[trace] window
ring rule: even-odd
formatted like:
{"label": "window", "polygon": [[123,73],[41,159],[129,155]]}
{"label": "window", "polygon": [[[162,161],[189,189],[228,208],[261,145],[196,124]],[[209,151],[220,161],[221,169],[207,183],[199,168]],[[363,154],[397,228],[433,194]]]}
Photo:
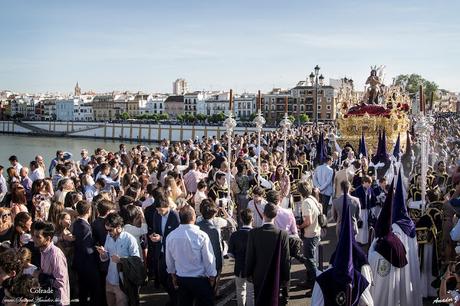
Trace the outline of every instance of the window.
{"label": "window", "polygon": [[321,110],[321,105],[318,105],[318,110]]}
{"label": "window", "polygon": [[326,108],[327,110],[331,110],[331,106],[329,105],[327,105]]}
{"label": "window", "polygon": [[331,119],[331,113],[327,113],[326,116],[327,119]]}
{"label": "window", "polygon": [[327,99],[327,103],[331,103],[332,100],[331,97],[328,97]]}

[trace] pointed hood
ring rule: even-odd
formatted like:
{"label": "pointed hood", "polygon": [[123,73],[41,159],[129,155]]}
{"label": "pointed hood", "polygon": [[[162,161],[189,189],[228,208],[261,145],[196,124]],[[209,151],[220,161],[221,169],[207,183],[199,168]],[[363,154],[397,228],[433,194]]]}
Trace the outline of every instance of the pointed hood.
{"label": "pointed hood", "polygon": [[392,218],[392,212],[394,192],[394,184],[395,180],[393,179],[391,184],[383,206],[375,225],[375,237],[380,238],[384,237],[391,232]]}
{"label": "pointed hood", "polygon": [[324,140],[324,134],[322,131],[319,136],[319,139],[316,147],[317,151],[315,161],[316,159],[317,164],[322,164],[325,160],[327,156],[327,147]]}
{"label": "pointed hood", "polygon": [[[346,197],[342,197],[344,198],[342,214],[342,219],[340,235],[335,252],[336,256],[332,260],[332,267],[321,274],[315,279],[320,287],[324,297],[324,305],[350,305],[355,306],[359,305],[360,297],[369,284],[358,269],[354,265],[354,259],[353,244],[354,236],[351,216],[347,202]],[[351,296],[349,296],[349,289],[351,285]]]}
{"label": "pointed hood", "polygon": [[361,156],[366,157],[368,156],[367,152],[367,148],[364,135],[364,134],[363,130],[362,133],[360,143],[358,155],[363,155]]}
{"label": "pointed hood", "polygon": [[379,142],[377,152],[374,158],[373,163],[376,164],[380,162],[387,164],[388,160],[388,155],[386,149],[386,133],[384,129],[382,133],[381,132],[381,137],[379,137]]}
{"label": "pointed hood", "polygon": [[383,158],[384,156],[385,160],[388,156],[386,146],[386,131],[384,128],[382,135],[382,142],[381,140],[382,144],[381,143],[382,147],[381,149],[382,151],[381,153]]}
{"label": "pointed hood", "polygon": [[381,133],[381,129],[379,129],[378,132],[378,139],[377,148],[375,153],[373,157],[372,158],[372,162],[375,164],[379,163],[379,158],[381,151],[381,145],[382,141],[381,139],[382,137]]}
{"label": "pointed hood", "polygon": [[375,227],[376,229],[376,239],[375,250],[393,265],[398,268],[401,268],[407,265],[406,251],[404,246],[398,237],[393,232],[391,227],[392,221],[392,207],[393,202],[394,178],[393,180],[381,212],[379,216]]}
{"label": "pointed hood", "polygon": [[[353,266],[355,270],[360,271],[361,271],[363,265],[367,265],[369,264],[367,255],[356,241],[354,235],[352,235],[352,250]],[[330,265],[333,265],[335,261],[338,249],[336,249],[331,256],[330,263]],[[347,195],[344,196],[344,202],[347,201],[345,198],[349,196]],[[349,203],[345,205],[349,206]]]}
{"label": "pointed hood", "polygon": [[353,232],[353,227],[351,219],[351,215],[349,210],[349,206],[347,202],[345,195],[343,198],[343,203],[341,228],[338,242],[335,253],[339,255],[337,257],[336,255],[332,264],[336,271],[337,276],[345,283],[351,283],[353,280],[353,272],[354,270],[352,252],[352,245],[354,233]]}
{"label": "pointed hood", "polygon": [[401,171],[399,171],[398,176],[397,184],[395,193],[394,198],[392,213],[392,223],[395,223],[399,225],[404,233],[413,239],[415,236],[415,225],[411,218],[408,215],[406,204],[404,199],[403,184],[402,180]]}
{"label": "pointed hood", "polygon": [[398,137],[393,150],[393,155],[397,160],[399,159],[399,155],[401,151],[400,146],[400,135],[398,132]]}

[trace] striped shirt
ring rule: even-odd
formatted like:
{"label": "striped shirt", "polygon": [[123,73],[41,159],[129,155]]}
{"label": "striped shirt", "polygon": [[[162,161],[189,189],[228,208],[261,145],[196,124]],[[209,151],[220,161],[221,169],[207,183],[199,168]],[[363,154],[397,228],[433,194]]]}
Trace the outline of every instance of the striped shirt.
{"label": "striped shirt", "polygon": [[51,242],[49,246],[45,250],[41,251],[41,269],[44,274],[52,275],[55,279],[53,282],[53,288],[56,290],[55,295],[59,301],[58,300],[57,305],[70,305],[70,289],[67,264],[66,258],[62,251]]}

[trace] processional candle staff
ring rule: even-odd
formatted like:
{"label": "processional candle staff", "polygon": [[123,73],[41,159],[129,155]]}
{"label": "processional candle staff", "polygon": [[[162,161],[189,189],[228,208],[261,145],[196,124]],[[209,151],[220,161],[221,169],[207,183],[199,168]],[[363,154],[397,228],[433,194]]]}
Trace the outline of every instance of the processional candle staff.
{"label": "processional candle staff", "polygon": [[[259,178],[260,178],[261,170],[261,157],[260,159],[261,151],[261,133],[263,126],[266,122],[262,114],[261,105],[261,94],[259,89],[258,93],[257,102],[257,107],[258,111],[256,116],[253,121],[255,123],[258,135],[258,149],[257,166],[257,170]],[[258,179],[258,185],[260,185],[260,179]]]}
{"label": "processional candle staff", "polygon": [[283,160],[283,164],[286,168],[287,162],[287,137],[288,131],[290,128],[292,124],[288,117],[288,98],[286,95],[285,100],[285,113],[284,118],[285,119],[281,120],[280,125],[283,131],[284,145]]}
{"label": "processional candle staff", "polygon": [[228,168],[227,176],[228,196],[227,196],[229,203],[231,199],[230,191],[232,189],[230,188],[231,184],[231,168],[232,145],[233,131],[236,126],[236,122],[233,118],[233,93],[232,89],[230,89],[229,98],[229,107],[227,119],[224,122],[224,126],[226,129],[227,138],[228,142],[228,148],[227,152]]}
{"label": "processional candle staff", "polygon": [[426,210],[425,209],[426,201],[426,191],[428,163],[430,136],[433,131],[432,120],[426,115],[425,108],[425,101],[423,101],[423,88],[421,85],[419,94],[420,98],[420,110],[417,122],[414,127],[416,132],[419,139],[420,147],[421,177],[421,191],[422,211]]}

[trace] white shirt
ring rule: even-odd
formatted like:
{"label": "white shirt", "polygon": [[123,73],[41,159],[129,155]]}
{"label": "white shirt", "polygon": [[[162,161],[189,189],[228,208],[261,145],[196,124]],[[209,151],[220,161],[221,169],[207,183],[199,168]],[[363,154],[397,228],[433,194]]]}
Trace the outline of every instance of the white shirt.
{"label": "white shirt", "polygon": [[43,171],[40,170],[40,168],[38,168],[34,170],[29,174],[29,177],[32,181],[33,182],[39,179],[44,179],[45,177]]}
{"label": "white shirt", "polygon": [[215,264],[215,258],[210,240],[207,234],[201,230],[198,226],[190,224],[180,224],[179,227],[171,232],[166,239],[166,256],[167,272],[171,274],[174,273],[181,277],[213,277],[217,275]]}
{"label": "white shirt", "polygon": [[262,226],[264,221],[263,220],[263,213],[265,206],[268,202],[264,199],[263,198],[261,204],[257,204],[257,209],[253,199],[250,201],[247,208],[251,210],[253,213],[253,224],[252,224],[254,228],[257,228]]}
{"label": "white shirt", "polygon": [[197,191],[194,196],[193,200],[194,200],[196,214],[197,216],[201,216],[200,207],[201,202],[205,199],[207,199],[207,195],[203,192],[201,191]]}
{"label": "white shirt", "polygon": [[313,182],[314,186],[320,189],[320,193],[328,196],[332,195],[333,191],[332,185],[334,172],[332,168],[328,165],[324,164],[320,166],[315,170],[313,178]]}
{"label": "white shirt", "polygon": [[460,241],[460,219],[451,231],[450,234],[452,240],[455,241]]}
{"label": "white shirt", "polygon": [[154,202],[154,198],[151,196],[149,196],[149,197],[145,199],[142,203],[142,209],[144,210],[148,207],[152,205]]}

